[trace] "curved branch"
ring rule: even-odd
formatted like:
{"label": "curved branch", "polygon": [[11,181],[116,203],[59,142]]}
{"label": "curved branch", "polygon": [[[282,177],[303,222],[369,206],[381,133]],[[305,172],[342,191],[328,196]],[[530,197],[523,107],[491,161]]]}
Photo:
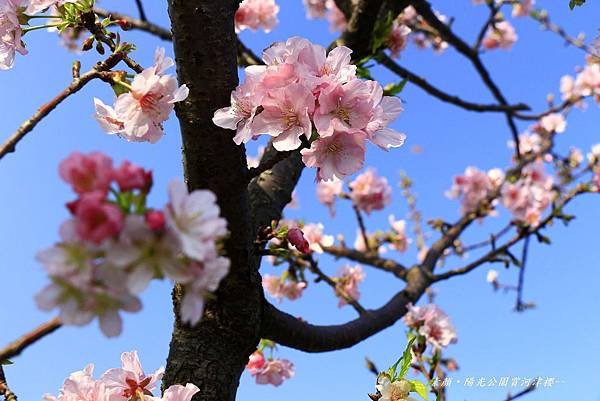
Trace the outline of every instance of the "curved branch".
{"label": "curved branch", "polygon": [[463,100],[457,96],[448,94],[430,84],[423,78],[415,74],[398,64],[385,54],[381,53],[377,58],[380,64],[384,66],[402,78],[405,79],[419,87],[429,94],[437,98],[442,101],[449,103],[470,111],[481,112],[502,112],[524,110],[530,110],[529,106],[521,103],[516,105],[488,104],[484,104],[474,103]]}
{"label": "curved branch", "polygon": [[362,252],[342,246],[329,246],[331,247],[321,246],[325,252],[337,258],[344,258],[368,265],[393,274],[400,279],[405,280],[408,268],[390,259],[382,258],[375,254]]}
{"label": "curved branch", "polygon": [[269,303],[265,304],[263,315],[263,324],[261,328],[261,337],[269,339],[283,345],[307,352],[325,352],[348,348],[393,325],[407,312],[407,304],[416,302],[422,295],[430,283],[420,269],[415,267],[408,272],[408,283],[405,289],[397,293],[390,301],[380,308],[375,310],[370,310],[356,319],[340,325],[321,326],[313,325],[281,311]]}
{"label": "curved branch", "polygon": [[164,40],[169,41],[173,40],[171,31],[167,29],[143,19],[137,19],[125,14],[106,10],[98,7],[94,7],[94,12],[98,15],[107,18],[126,21],[132,28],[146,32],[156,36]]}
{"label": "curved branch", "polygon": [[2,362],[19,355],[28,347],[60,328],[62,325],[58,317],[51,320],[41,325],[0,350],[0,367]]}
{"label": "curved branch", "polygon": [[114,67],[119,61],[124,60],[127,56],[122,53],[114,53],[104,61],[97,64],[93,69],[78,77],[73,79],[72,83],[61,92],[57,96],[41,107],[38,110],[32,117],[25,122],[0,146],[0,159],[10,153],[14,152],[17,144],[30,132],[34,129],[41,120],[47,116],[60,104],[69,97],[82,89],[87,84],[94,79],[103,77],[103,73]]}

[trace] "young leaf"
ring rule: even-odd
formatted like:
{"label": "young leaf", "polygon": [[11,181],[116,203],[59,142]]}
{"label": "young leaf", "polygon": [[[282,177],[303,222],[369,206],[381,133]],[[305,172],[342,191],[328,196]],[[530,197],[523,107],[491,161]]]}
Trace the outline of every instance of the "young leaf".
{"label": "young leaf", "polygon": [[412,380],[409,382],[413,385],[413,389],[412,391],[416,392],[420,396],[426,401],[428,400],[428,394],[426,385],[417,380]]}
{"label": "young leaf", "polygon": [[384,95],[389,96],[395,96],[402,92],[405,86],[408,81],[407,79],[404,79],[398,83],[391,83],[385,86],[384,89]]}
{"label": "young leaf", "polygon": [[416,336],[411,335],[406,348],[401,359],[401,366],[400,371],[397,378],[403,378],[407,373],[411,364],[412,358],[412,354],[411,350],[412,346],[416,339]]}

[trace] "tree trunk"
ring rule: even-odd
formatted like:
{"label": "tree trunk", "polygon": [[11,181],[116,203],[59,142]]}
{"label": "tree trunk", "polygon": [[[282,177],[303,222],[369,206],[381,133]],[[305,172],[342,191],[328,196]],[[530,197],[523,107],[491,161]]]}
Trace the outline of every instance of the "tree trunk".
{"label": "tree trunk", "polygon": [[247,191],[247,172],[244,147],[235,145],[232,139],[234,132],[216,127],[211,120],[215,110],[228,105],[231,92],[238,83],[236,57],[236,37],[234,29],[234,14],[238,4],[238,0],[169,0],[169,14],[171,19],[178,77],[180,82],[188,85],[190,92],[188,99],[177,107],[183,141],[183,160],[186,179],[189,189],[208,188],[217,194],[222,216],[227,219],[230,235],[226,245],[226,252],[231,261],[230,273],[221,284],[215,300],[208,303],[202,321],[194,328],[181,323],[178,314],[178,305],[181,299],[181,288],[177,287],[173,291],[176,319],[163,385],[194,383],[202,390],[195,399],[207,401],[234,401],[241,373],[258,342],[263,296],[257,266],[259,262],[252,249],[252,230]]}

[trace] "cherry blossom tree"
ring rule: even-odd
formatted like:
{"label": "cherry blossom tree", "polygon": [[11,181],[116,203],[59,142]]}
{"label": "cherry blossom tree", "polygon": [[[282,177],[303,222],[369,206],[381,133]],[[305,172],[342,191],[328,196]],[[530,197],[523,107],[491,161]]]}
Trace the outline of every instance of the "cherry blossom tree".
{"label": "cherry blossom tree", "polygon": [[[175,117],[180,123],[185,181],[172,181],[168,187],[155,189],[151,170],[100,152],[80,153],[77,148],[57,167],[57,175],[72,189],[75,199],[64,199],[70,217],[58,228],[60,240],[34,256],[48,274],[48,284],[33,297],[40,308],[58,315],[0,350],[0,393],[8,401],[16,401],[3,367],[34,343],[66,325],[83,326],[96,319],[105,336],[117,336],[123,331],[121,313],[144,313],[139,297],[153,279],[172,281],[175,322],[166,367],[147,375],[135,351],[122,353],[122,365],[94,378],[93,364],[69,375],[57,396],[45,395],[45,400],[126,401],[131,400],[234,401],[241,374],[246,369],[259,385],[280,385],[293,378],[296,370],[277,345],[313,353],[347,349],[401,321],[408,334],[393,366],[381,371],[373,365],[373,401],[401,401],[432,397],[445,401],[446,389],[437,383],[458,367],[445,350],[458,339],[452,320],[434,301],[431,286],[497,264],[520,271],[517,285],[503,283],[497,270],[489,270],[487,280],[494,288],[516,293],[515,311],[524,311],[534,306],[523,298],[523,283],[531,241],[549,245],[552,224],[573,220],[567,205],[580,196],[600,192],[600,145],[590,144],[589,151],[572,148],[565,155],[555,142],[568,131],[568,115],[600,105],[600,52],[598,44],[566,33],[532,0],[473,1],[473,6],[490,10],[475,39],[462,38],[452,28],[453,17],[444,15],[426,0],[304,0],[308,19],[326,18],[339,36],[335,42],[316,44],[299,35],[274,43],[259,55],[243,44],[237,33],[246,30],[269,32],[277,28],[279,10],[287,4],[273,0],[167,0],[171,27],[161,27],[148,20],[141,0],[136,0],[140,18],[102,9],[95,0],[0,0],[0,70],[15,69],[28,53],[27,43],[50,28],[58,32],[67,48],[95,54],[99,61],[84,73],[78,61],[73,64],[72,81],[0,144],[0,158],[20,156],[17,147],[50,113],[92,81],[102,81],[114,89],[114,103],[91,98],[99,128],[119,141],[156,143],[164,137],[164,121]],[[405,85],[415,85],[433,98],[465,110],[504,116],[511,163],[486,171],[466,163],[464,171],[448,177],[448,199],[456,201],[461,217],[454,221],[433,218],[424,223],[408,176],[401,177],[401,192],[410,211],[405,221],[390,214],[387,225],[368,232],[369,217],[391,204],[392,182],[364,164],[367,152],[405,152],[404,141],[412,135],[391,128],[406,112],[400,95]],[[530,19],[582,51],[581,66],[546,86],[560,90],[561,100],[548,99],[547,109],[534,111],[526,104],[509,102],[484,62],[484,53],[509,51],[520,39],[512,23],[517,18]],[[479,103],[445,91],[402,65],[402,53],[409,46],[440,53],[452,48],[465,58],[495,101]],[[320,222],[283,219],[302,171],[315,177],[314,192],[333,217],[339,203],[348,203],[356,216],[356,237],[352,244]],[[316,325],[284,312],[285,303],[301,298],[313,282],[329,286],[340,307],[354,308],[358,317],[340,325]],[[403,286],[381,307],[367,308],[361,304],[361,286],[371,269],[383,271]],[[132,28],[173,43],[174,60],[159,46],[151,66],[141,66],[135,59],[136,44],[126,41]],[[507,216],[507,226],[496,232],[479,232],[483,239],[472,243],[463,238],[473,227],[499,215]],[[385,86],[375,79],[375,64],[396,74],[396,82]],[[335,276],[325,272],[322,254],[344,261]],[[164,190],[170,201],[162,207],[149,204],[149,193]],[[247,154],[245,144],[258,140],[268,143],[257,158]],[[260,274],[260,266],[268,263],[281,267],[280,275]],[[411,264],[403,255],[410,246],[418,249],[419,261]],[[533,384],[509,400],[535,390]],[[243,80],[238,79],[238,68],[244,68]],[[585,1],[570,1],[571,9]]]}

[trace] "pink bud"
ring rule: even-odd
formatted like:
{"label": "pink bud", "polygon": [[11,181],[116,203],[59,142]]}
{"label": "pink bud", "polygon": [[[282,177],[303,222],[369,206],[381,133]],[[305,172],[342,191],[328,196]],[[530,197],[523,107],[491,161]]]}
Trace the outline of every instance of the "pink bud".
{"label": "pink bud", "polygon": [[165,217],[162,211],[158,210],[150,210],[145,214],[146,223],[150,229],[156,232],[164,231],[165,226]]}
{"label": "pink bud", "polygon": [[150,190],[153,180],[151,171],[147,171],[136,165],[129,162],[126,159],[114,173],[114,177],[118,184],[121,191],[130,191],[138,189],[146,193]]}
{"label": "pink bud", "polygon": [[110,203],[106,202],[104,197],[96,192],[83,194],[79,201],[75,205],[76,230],[77,234],[83,239],[99,244],[111,237],[118,235],[122,229],[124,216],[118,207]]}
{"label": "pink bud", "polygon": [[257,350],[250,356],[249,361],[246,367],[252,374],[254,374],[262,369],[265,365],[266,361],[262,352],[258,350]]}
{"label": "pink bud", "polygon": [[310,246],[309,242],[305,239],[302,231],[298,228],[293,228],[288,231],[287,240],[294,246],[295,246],[297,250],[305,254],[310,253]]}

